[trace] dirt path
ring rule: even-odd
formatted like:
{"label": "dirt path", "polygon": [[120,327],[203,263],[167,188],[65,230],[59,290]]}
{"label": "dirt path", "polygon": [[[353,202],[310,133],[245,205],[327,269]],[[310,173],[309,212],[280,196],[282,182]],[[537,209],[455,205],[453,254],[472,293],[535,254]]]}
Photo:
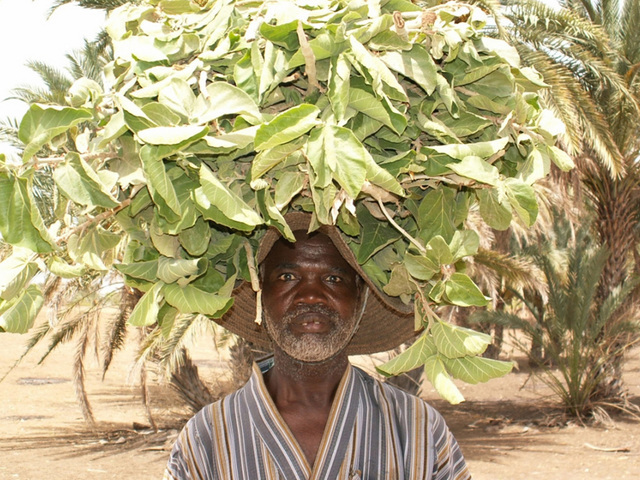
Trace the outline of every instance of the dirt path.
{"label": "dirt path", "polygon": [[[129,348],[117,355],[104,381],[97,365],[92,362],[86,368],[87,387],[97,422],[96,429],[87,429],[77,404],[72,383],[73,347],[65,346],[51,355],[42,365],[36,365],[40,355],[29,355],[0,384],[0,480],[122,479],[145,480],[160,478],[183,412],[172,393],[154,386],[153,414],[161,431],[152,433],[137,387],[128,385],[127,381],[133,361],[133,349]],[[513,480],[541,478],[547,480],[634,480],[640,477],[640,423],[618,416],[605,428],[587,428],[577,425],[565,427],[551,426],[553,406],[544,397],[546,390],[539,382],[527,381],[528,371],[522,370],[507,377],[476,386],[462,386],[467,402],[455,407],[445,404],[429,388],[425,395],[444,415],[462,446],[475,480]],[[26,337],[0,333],[0,379],[22,353]],[[625,378],[633,401],[640,405],[640,349],[635,349],[628,363]],[[205,349],[200,354],[201,370],[211,375],[213,363]]]}

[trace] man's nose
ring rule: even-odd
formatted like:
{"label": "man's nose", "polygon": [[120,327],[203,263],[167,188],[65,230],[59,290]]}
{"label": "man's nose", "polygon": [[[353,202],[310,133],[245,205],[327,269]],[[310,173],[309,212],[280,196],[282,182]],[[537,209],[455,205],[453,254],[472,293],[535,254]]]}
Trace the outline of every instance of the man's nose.
{"label": "man's nose", "polygon": [[316,277],[308,277],[300,280],[296,293],[296,303],[306,303],[310,304],[319,303],[325,303],[326,305],[327,300],[321,279]]}

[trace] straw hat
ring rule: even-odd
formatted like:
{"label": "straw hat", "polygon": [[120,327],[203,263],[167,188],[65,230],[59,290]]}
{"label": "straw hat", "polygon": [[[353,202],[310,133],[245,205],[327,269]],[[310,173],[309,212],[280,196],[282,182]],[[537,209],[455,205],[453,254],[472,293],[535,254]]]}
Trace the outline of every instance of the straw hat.
{"label": "straw hat", "polygon": [[[328,236],[343,257],[364,280],[372,292],[369,296],[359,328],[346,349],[348,355],[369,354],[390,350],[414,337],[413,306],[405,304],[397,298],[391,297],[379,290],[366,274],[358,263],[353,253],[344,240],[337,227],[324,225],[316,230]],[[256,323],[256,295],[249,282],[243,282],[234,292],[234,303],[230,310],[221,318],[216,320],[221,326],[253,343],[256,347],[269,350],[271,346],[271,342],[263,326]],[[276,228],[270,228],[261,239],[257,257],[258,265],[264,260],[273,246],[282,237]],[[286,215],[285,219],[292,231],[309,230],[312,215],[301,212],[293,212]]]}

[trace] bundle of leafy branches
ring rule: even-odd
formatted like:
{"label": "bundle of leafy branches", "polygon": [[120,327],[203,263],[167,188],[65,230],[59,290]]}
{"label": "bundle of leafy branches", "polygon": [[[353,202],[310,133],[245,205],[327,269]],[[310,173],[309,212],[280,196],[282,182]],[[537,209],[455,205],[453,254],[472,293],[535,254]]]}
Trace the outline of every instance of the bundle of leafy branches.
{"label": "bundle of leafy branches", "polygon": [[[488,300],[465,272],[466,260],[477,252],[479,239],[467,220],[473,214],[495,229],[507,229],[513,220],[531,226],[538,212],[532,184],[547,175],[552,162],[564,169],[571,167],[571,159],[553,144],[564,126],[539,104],[537,92],[544,87],[536,71],[521,67],[515,49],[484,33],[490,19],[481,8],[453,2],[427,9],[405,0],[144,0],[113,10],[106,26],[113,43],[114,58],[105,71],[108,89],[82,78],[71,88],[67,107],[32,105],[19,127],[25,147],[21,166],[3,162],[0,180],[0,233],[15,251],[2,265],[1,330],[28,331],[43,301],[39,286],[32,281],[39,269],[64,277],[119,270],[129,285],[145,292],[129,319],[132,325],[155,327],[167,337],[181,314],[199,314],[219,318],[232,306],[232,288],[241,280],[255,282],[254,251],[267,226],[276,226],[287,239],[293,236],[282,215],[293,210],[313,212],[316,224],[336,224],[364,269],[385,292],[415,305],[415,325],[425,329],[413,346],[381,369],[391,375],[422,364],[439,393],[454,403],[462,399],[450,376],[474,383],[506,373],[512,365],[479,357],[491,340],[485,335],[442,322],[436,315],[438,305],[485,306]],[[45,226],[35,204],[31,189],[34,170],[47,165],[57,186],[57,222]],[[41,159],[43,146],[55,155]]]}

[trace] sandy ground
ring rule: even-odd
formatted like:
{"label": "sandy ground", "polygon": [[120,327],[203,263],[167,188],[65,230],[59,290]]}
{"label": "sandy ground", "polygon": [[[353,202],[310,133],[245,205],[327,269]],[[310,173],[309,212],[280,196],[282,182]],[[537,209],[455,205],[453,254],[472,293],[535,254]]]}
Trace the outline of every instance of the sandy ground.
{"label": "sandy ground", "polygon": [[[170,447],[186,412],[172,391],[159,385],[152,385],[152,412],[160,431],[152,431],[141,400],[139,387],[127,383],[134,357],[133,344],[118,354],[104,380],[96,363],[92,361],[87,364],[87,387],[97,423],[93,429],[87,427],[77,404],[72,381],[73,345],[56,350],[41,366],[37,364],[40,357],[37,353],[29,355],[0,382],[0,480],[121,479],[144,480],[161,478]],[[603,427],[584,427],[575,423],[560,427],[554,419],[555,406],[543,384],[530,378],[528,369],[524,369],[486,384],[461,386],[467,401],[459,406],[451,406],[440,400],[429,387],[423,395],[442,412],[460,443],[475,480],[527,479],[564,480],[628,480],[640,478],[640,423],[629,416],[616,415],[610,424]],[[0,334],[0,379],[22,354],[26,338],[11,334]],[[624,379],[634,402],[640,405],[640,348],[630,354]],[[225,366],[213,358],[205,345],[195,353],[203,375],[211,381],[223,374]]]}

